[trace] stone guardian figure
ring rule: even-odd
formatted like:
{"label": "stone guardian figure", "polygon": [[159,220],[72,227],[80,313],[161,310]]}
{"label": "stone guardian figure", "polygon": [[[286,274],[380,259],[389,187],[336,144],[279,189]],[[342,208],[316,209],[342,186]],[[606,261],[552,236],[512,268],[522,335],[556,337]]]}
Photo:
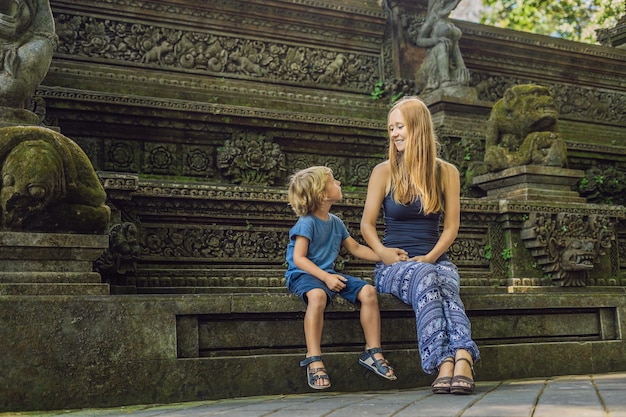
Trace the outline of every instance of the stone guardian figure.
{"label": "stone guardian figure", "polygon": [[99,234],[104,233],[110,219],[110,208],[105,204],[106,194],[88,158],[78,145],[58,132],[39,126],[39,116],[25,109],[25,105],[47,73],[51,62],[56,39],[52,14],[48,0],[0,0],[0,173],[1,177],[0,200],[0,230],[16,232],[54,232]]}
{"label": "stone guardian figure", "polygon": [[558,110],[554,99],[549,89],[540,85],[530,84],[514,86],[506,90],[504,96],[494,104],[488,122],[488,128],[486,137],[484,161],[489,172],[495,172],[521,165],[536,165],[558,167],[567,167],[567,148],[557,126],[558,116]]}
{"label": "stone guardian figure", "polygon": [[461,30],[447,17],[456,8],[461,0],[429,0],[428,5],[428,10],[424,21],[414,42],[416,46],[426,48],[426,54],[424,60],[416,74],[417,91],[421,94],[426,94],[439,88],[459,86],[465,87],[469,85],[470,77],[469,71],[466,67],[460,51],[458,42],[462,35]]}
{"label": "stone guardian figure", "polygon": [[56,40],[53,17],[48,0],[1,0],[0,5],[0,127],[19,124],[26,125],[38,124],[38,117],[33,113],[24,109],[26,101],[33,95],[36,89],[47,73],[51,62]]}

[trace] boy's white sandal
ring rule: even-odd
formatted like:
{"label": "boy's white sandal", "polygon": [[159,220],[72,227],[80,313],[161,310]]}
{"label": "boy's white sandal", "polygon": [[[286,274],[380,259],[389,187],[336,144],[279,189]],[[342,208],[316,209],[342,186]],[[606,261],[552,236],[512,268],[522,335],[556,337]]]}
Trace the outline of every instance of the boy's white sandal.
{"label": "boy's white sandal", "polygon": [[[331,386],[330,379],[328,374],[326,368],[322,367],[318,368],[310,368],[311,363],[319,361],[323,361],[322,356],[312,356],[306,358],[300,362],[300,366],[307,368],[307,382],[310,387],[317,390],[326,389]],[[316,385],[316,383],[319,379],[328,381],[328,385]],[[323,374],[319,375],[317,374],[323,371]]]}
{"label": "boy's white sandal", "polygon": [[381,347],[376,348],[366,349],[361,355],[359,361],[360,364],[378,375],[389,380],[396,380],[397,378],[395,372],[390,376],[387,375],[390,370],[393,372],[394,370],[389,364],[386,359],[375,359],[374,354],[383,352]]}

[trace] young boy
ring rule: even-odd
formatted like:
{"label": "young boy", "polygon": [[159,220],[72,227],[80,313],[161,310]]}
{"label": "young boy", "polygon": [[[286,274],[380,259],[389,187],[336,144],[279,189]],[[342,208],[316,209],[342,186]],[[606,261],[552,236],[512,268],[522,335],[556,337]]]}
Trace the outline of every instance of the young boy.
{"label": "young boy", "polygon": [[360,356],[359,363],[379,375],[390,380],[396,379],[393,369],[383,357],[380,341],[380,316],[377,293],[373,286],[358,278],[337,273],[334,269],[334,263],[342,246],[354,256],[375,262],[381,259],[368,247],[360,244],[352,238],[343,222],[336,216],[329,212],[333,204],[341,200],[342,196],[340,182],[334,179],[331,168],[315,166],[297,172],[291,177],[288,192],[289,205],[300,218],[290,231],[290,240],[287,250],[288,269],[286,273],[286,280],[289,291],[301,297],[307,306],[304,321],[304,329],[307,348],[306,358],[299,365],[307,367],[307,382],[312,389],[325,389],[331,386],[330,379],[322,359],[321,342],[325,308],[337,294],[353,303],[360,303],[360,320],[366,343],[365,351]]}

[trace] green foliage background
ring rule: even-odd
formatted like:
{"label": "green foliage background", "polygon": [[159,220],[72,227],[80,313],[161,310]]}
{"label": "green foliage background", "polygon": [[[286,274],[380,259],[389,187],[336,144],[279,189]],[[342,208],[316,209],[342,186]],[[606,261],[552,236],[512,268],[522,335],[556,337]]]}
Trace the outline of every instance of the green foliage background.
{"label": "green foliage background", "polygon": [[625,0],[483,0],[484,9],[480,14],[480,23],[493,26],[552,36],[575,41],[597,44],[595,29],[614,27],[625,12]]}

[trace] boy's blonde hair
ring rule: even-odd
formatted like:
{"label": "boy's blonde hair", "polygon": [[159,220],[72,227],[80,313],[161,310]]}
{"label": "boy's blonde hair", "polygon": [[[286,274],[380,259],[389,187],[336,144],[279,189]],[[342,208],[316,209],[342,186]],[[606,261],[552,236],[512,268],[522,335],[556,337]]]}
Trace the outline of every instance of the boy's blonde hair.
{"label": "boy's blonde hair", "polygon": [[332,170],[328,167],[324,166],[314,166],[299,171],[292,175],[289,182],[288,195],[289,204],[298,216],[304,216],[313,212],[320,207],[325,197],[325,193],[328,180],[332,174]]}

